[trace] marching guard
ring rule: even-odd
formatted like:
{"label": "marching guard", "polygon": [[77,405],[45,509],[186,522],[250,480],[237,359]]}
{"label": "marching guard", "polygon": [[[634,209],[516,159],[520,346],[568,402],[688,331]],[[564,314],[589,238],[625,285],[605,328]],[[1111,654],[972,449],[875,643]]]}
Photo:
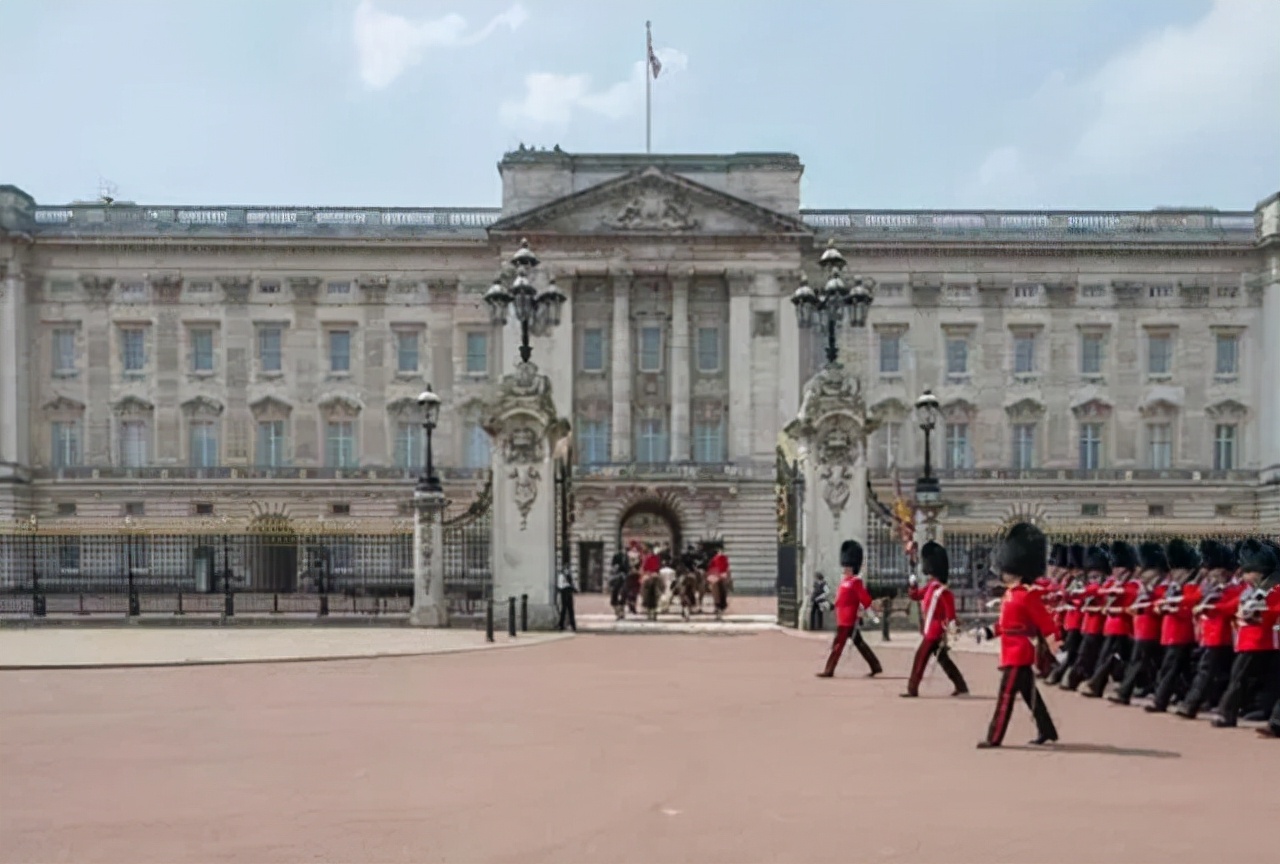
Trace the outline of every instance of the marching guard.
{"label": "marching guard", "polygon": [[900,695],[907,698],[917,698],[920,683],[930,657],[936,656],[938,663],[953,685],[953,696],[967,695],[969,691],[963,675],[950,656],[948,644],[949,635],[956,622],[955,598],[949,587],[949,558],[944,546],[931,541],[922,546],[920,558],[922,572],[929,580],[923,589],[919,588],[914,574],[910,575],[909,597],[920,603],[922,614],[922,639],[916,651],[906,691]]}
{"label": "marching guard", "polygon": [[1100,593],[1107,599],[1102,610],[1104,617],[1102,646],[1091,678],[1082,695],[1092,698],[1100,698],[1109,680],[1119,681],[1131,656],[1133,627],[1129,609],[1136,600],[1141,590],[1141,584],[1135,577],[1138,561],[1135,549],[1126,541],[1115,541],[1112,545],[1112,578],[1110,588],[1104,586]]}
{"label": "marching guard", "polygon": [[1232,549],[1214,540],[1202,545],[1203,565],[1208,571],[1206,584],[1202,586],[1203,598],[1193,611],[1199,623],[1199,643],[1201,651],[1193,681],[1175,714],[1186,719],[1195,719],[1202,707],[1216,705],[1226,686],[1234,658],[1232,619],[1243,584],[1231,582],[1237,566],[1237,559]]}
{"label": "marching guard", "polygon": [[1280,645],[1276,644],[1276,625],[1280,617],[1280,583],[1272,578],[1279,565],[1274,549],[1253,539],[1245,541],[1239,553],[1239,566],[1246,589],[1239,595],[1236,612],[1237,629],[1235,658],[1232,666],[1228,688],[1222,699],[1218,716],[1213,722],[1214,727],[1227,728],[1236,726],[1248,684],[1255,682],[1262,693],[1264,706],[1270,708],[1275,695],[1278,674],[1276,664],[1280,657]]}
{"label": "marching guard", "polygon": [[1162,659],[1151,701],[1143,710],[1152,713],[1165,713],[1175,696],[1185,692],[1186,682],[1191,676],[1193,655],[1196,643],[1194,609],[1202,597],[1197,581],[1202,561],[1202,555],[1182,539],[1174,539],[1167,546],[1167,556],[1171,576],[1162,598],[1158,601],[1157,609],[1161,616],[1160,639]]}
{"label": "marching guard", "polygon": [[1061,614],[1060,629],[1064,632],[1063,656],[1046,680],[1049,685],[1058,686],[1078,660],[1082,639],[1081,627],[1083,616],[1081,609],[1087,590],[1087,581],[1084,574],[1084,547],[1078,543],[1063,548],[1061,570],[1061,585],[1057,607]]}
{"label": "marching guard", "polygon": [[1154,689],[1156,673],[1159,667],[1161,620],[1157,605],[1166,593],[1170,567],[1165,550],[1158,542],[1148,542],[1140,545],[1138,551],[1140,569],[1139,590],[1134,602],[1124,611],[1131,617],[1132,637],[1132,653],[1117,691],[1108,699],[1115,704],[1129,705],[1135,690],[1141,687],[1148,691]]}
{"label": "marching guard", "polygon": [[873,601],[859,574],[863,561],[863,549],[856,540],[845,540],[841,547],[840,560],[843,571],[843,577],[838,587],[835,604],[836,622],[836,632],[824,670],[816,675],[820,678],[831,678],[840,659],[846,642],[851,640],[870,668],[867,678],[881,674],[883,668],[878,658],[863,638],[859,629],[859,616],[862,609],[871,609]]}
{"label": "marching guard", "polygon": [[1104,546],[1091,546],[1084,555],[1084,564],[1087,582],[1081,593],[1081,641],[1077,659],[1061,686],[1064,690],[1075,691],[1081,683],[1092,675],[1100,656],[1104,641],[1104,619],[1102,590],[1110,584],[1109,575],[1112,565],[1109,551]]}

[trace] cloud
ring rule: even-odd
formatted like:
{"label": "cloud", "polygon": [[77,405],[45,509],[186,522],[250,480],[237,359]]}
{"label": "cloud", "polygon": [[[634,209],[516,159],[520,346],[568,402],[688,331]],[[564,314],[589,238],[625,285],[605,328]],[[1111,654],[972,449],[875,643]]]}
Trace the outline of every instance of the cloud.
{"label": "cloud", "polygon": [[[568,124],[576,113],[583,110],[614,120],[622,119],[642,109],[647,63],[637,60],[627,78],[599,89],[594,89],[590,75],[540,72],[527,74],[524,81],[525,91],[521,100],[504,102],[500,109],[503,120],[512,126]],[[688,57],[678,49],[654,49],[662,65],[660,81],[687,70]]]}
{"label": "cloud", "polygon": [[373,0],[363,0],[354,12],[353,28],[359,74],[366,86],[376,90],[386,88],[410,68],[421,62],[432,49],[466,47],[482,42],[503,26],[515,31],[527,20],[528,14],[519,3],[497,15],[477,31],[467,35],[467,21],[460,14],[452,13],[436,19],[418,21],[376,9]]}
{"label": "cloud", "polygon": [[1238,148],[1254,148],[1278,131],[1274,89],[1280,75],[1280,3],[1216,0],[1208,12],[1192,24],[1166,27],[1125,47],[1094,71],[1072,79],[1059,71],[1050,77],[1019,111],[1019,127],[1028,131],[990,151],[964,181],[962,193],[971,200],[1017,199],[1023,204],[1044,195],[1061,197],[1087,183],[1097,189],[1131,177],[1175,174],[1194,170],[1192,160],[1212,147],[1224,154]]}

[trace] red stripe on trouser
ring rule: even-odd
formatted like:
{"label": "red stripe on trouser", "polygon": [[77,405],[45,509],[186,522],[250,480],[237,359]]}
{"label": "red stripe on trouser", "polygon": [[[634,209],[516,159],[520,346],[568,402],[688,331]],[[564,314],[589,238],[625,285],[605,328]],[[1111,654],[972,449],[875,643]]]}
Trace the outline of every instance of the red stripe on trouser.
{"label": "red stripe on trouser", "polygon": [[914,660],[908,683],[908,692],[916,692],[920,683],[932,649],[932,642],[927,639],[923,639],[918,647]]}
{"label": "red stripe on trouser", "polygon": [[1009,667],[1004,670],[1005,677],[996,710],[989,733],[988,739],[990,743],[997,744],[1001,742],[1007,730],[1016,693],[1017,667]]}

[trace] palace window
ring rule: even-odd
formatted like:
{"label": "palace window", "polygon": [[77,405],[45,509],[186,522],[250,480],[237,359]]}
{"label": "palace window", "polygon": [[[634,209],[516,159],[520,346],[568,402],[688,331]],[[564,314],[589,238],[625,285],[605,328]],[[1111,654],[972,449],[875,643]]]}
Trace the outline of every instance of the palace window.
{"label": "palace window", "polygon": [[1102,460],[1102,423],[1085,423],[1080,425],[1079,432],[1079,466],[1081,470],[1091,471],[1100,469]]}
{"label": "palace window", "polygon": [[61,376],[73,375],[77,371],[76,348],[76,330],[69,328],[61,328],[53,330],[52,356],[52,365],[54,374]]}
{"label": "palace window", "polygon": [[1104,346],[1104,336],[1099,333],[1086,333],[1081,335],[1081,361],[1080,370],[1082,375],[1089,376],[1097,376],[1103,374]]}
{"label": "palace window", "polygon": [[214,337],[213,330],[208,328],[200,328],[190,330],[191,350],[190,367],[193,372],[212,372],[214,368]]}
{"label": "palace window", "polygon": [[604,330],[600,328],[586,328],[582,334],[582,352],[581,367],[584,372],[602,372],[606,367]]}
{"label": "palace window", "polygon": [[1157,470],[1166,470],[1172,467],[1173,438],[1171,424],[1166,423],[1149,424],[1147,428],[1148,440],[1148,460],[1150,468]]}
{"label": "palace window", "polygon": [[1023,332],[1014,334],[1014,375],[1030,375],[1036,373],[1036,334],[1031,332]]}
{"label": "palace window", "polygon": [[219,463],[218,443],[215,424],[211,421],[191,421],[190,426],[190,444],[189,455],[191,467],[205,468],[216,467]]}
{"label": "palace window", "polygon": [[397,362],[397,372],[402,373],[415,373],[419,371],[420,363],[420,333],[416,330],[398,330],[396,334]]}
{"label": "palace window", "polygon": [[141,328],[125,328],[120,331],[123,369],[126,374],[143,372],[146,364],[145,335],[145,330]]}
{"label": "palace window", "polygon": [[639,371],[646,373],[657,373],[662,371],[662,332],[660,327],[644,327],[640,329],[639,359]]}
{"label": "palace window", "polygon": [[351,293],[351,282],[343,280],[332,280],[327,283],[327,293],[330,295],[346,295]]}
{"label": "palace window", "polygon": [[948,337],[945,344],[946,358],[946,374],[950,377],[963,377],[969,375],[969,341],[962,337]]}
{"label": "palace window", "polygon": [[699,372],[706,373],[713,373],[719,371],[721,359],[721,349],[720,330],[716,327],[698,327],[697,332],[697,367]]}
{"label": "palace window", "polygon": [[52,423],[52,463],[54,468],[63,468],[76,467],[81,464],[81,444],[80,423],[73,421],[61,421]]}
{"label": "palace window", "polygon": [[466,334],[466,345],[465,368],[466,374],[474,376],[480,376],[488,374],[489,368],[489,334],[484,331],[471,331]]}
{"label": "palace window", "polygon": [[470,469],[481,469],[491,467],[491,439],[488,433],[477,423],[471,423],[466,426],[464,440],[465,445],[464,466]]}
{"label": "palace window", "polygon": [[342,469],[356,467],[357,462],[355,448],[356,443],[355,434],[355,422],[350,420],[332,420],[326,423],[326,453],[325,463],[326,467]]}
{"label": "palace window", "polygon": [[149,421],[142,419],[133,419],[120,422],[119,456],[121,467],[144,467],[149,464],[150,436]]}
{"label": "palace window", "polygon": [[668,462],[669,456],[668,439],[665,424],[661,418],[646,418],[638,421],[636,427],[636,454],[635,461],[644,464],[655,464]]}
{"label": "palace window", "polygon": [[902,423],[884,423],[877,432],[879,439],[879,450],[881,458],[881,467],[890,468],[899,464],[899,456],[902,438]]}
{"label": "palace window", "polygon": [[273,468],[285,466],[287,460],[286,451],[285,422],[281,420],[258,421],[257,428],[256,454],[256,464],[262,467],[269,467]]}
{"label": "palace window", "polygon": [[1173,349],[1171,336],[1167,334],[1153,334],[1148,334],[1148,376],[1169,376],[1172,371]]}
{"label": "palace window", "polygon": [[969,443],[969,425],[965,423],[948,423],[945,427],[945,467],[949,470],[965,470],[971,467],[971,453]]}
{"label": "palace window", "polygon": [[578,455],[580,464],[587,465],[607,464],[611,457],[610,427],[608,421],[598,420],[580,421],[577,432]]}
{"label": "palace window", "polygon": [[697,423],[694,428],[693,455],[694,462],[702,464],[716,464],[725,462],[725,428],[723,420],[705,421]]}
{"label": "palace window", "polygon": [[261,327],[258,331],[258,351],[259,369],[263,372],[280,372],[282,368],[282,329],[278,327]]}
{"label": "palace window", "polygon": [[1233,424],[1217,424],[1215,428],[1214,443],[1214,470],[1225,471],[1234,470],[1236,465],[1237,426]]}
{"label": "palace window", "polygon": [[1215,367],[1215,373],[1216,377],[1229,378],[1235,377],[1238,373],[1239,341],[1237,334],[1225,334],[1221,333],[1216,336]]}
{"label": "palace window", "polygon": [[328,332],[329,364],[329,370],[333,373],[349,373],[351,366],[351,332],[347,330],[333,330]]}
{"label": "palace window", "polygon": [[425,458],[424,449],[424,430],[418,422],[401,422],[397,425],[394,453],[395,467],[407,469],[421,469],[424,465]]}
{"label": "palace window", "polygon": [[1013,469],[1018,470],[1029,470],[1036,467],[1035,433],[1036,429],[1035,424],[1027,423],[1019,423],[1012,426],[1013,460]]}
{"label": "palace window", "polygon": [[880,331],[879,336],[879,371],[881,375],[896,375],[901,373],[901,360],[902,338],[901,333],[894,331]]}

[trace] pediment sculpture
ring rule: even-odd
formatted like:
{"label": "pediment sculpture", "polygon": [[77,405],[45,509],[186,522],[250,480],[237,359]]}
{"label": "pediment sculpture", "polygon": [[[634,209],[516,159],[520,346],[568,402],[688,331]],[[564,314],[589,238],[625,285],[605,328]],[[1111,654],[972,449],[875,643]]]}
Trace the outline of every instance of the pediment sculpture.
{"label": "pediment sculpture", "polygon": [[655,230],[662,231],[696,231],[700,223],[694,214],[694,206],[684,194],[677,190],[662,191],[655,188],[644,188],[631,198],[611,217],[604,220],[605,227],[625,231]]}

